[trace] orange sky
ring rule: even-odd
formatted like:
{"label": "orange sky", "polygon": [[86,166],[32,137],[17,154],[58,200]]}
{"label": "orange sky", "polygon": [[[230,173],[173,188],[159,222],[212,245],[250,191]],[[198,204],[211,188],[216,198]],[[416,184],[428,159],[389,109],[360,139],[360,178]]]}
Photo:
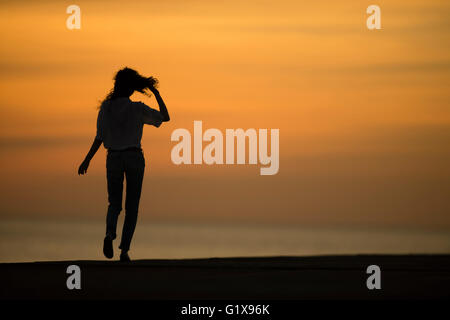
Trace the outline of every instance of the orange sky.
{"label": "orange sky", "polygon": [[[94,137],[97,105],[111,87],[113,73],[123,66],[135,67],[142,74],[159,78],[161,93],[169,109],[172,121],[158,129],[148,127],[144,131],[143,146],[147,160],[147,165],[141,205],[142,216],[148,218],[192,219],[196,218],[328,224],[370,224],[450,227],[450,55],[450,4],[445,1],[380,1],[382,30],[370,31],[365,26],[367,1],[154,1],[75,1],[81,7],[81,30],[68,30],[66,8],[74,2],[60,1],[3,1],[0,5],[0,26],[2,41],[0,77],[1,142],[0,161],[2,173],[0,216],[103,216],[106,212],[105,152],[102,148],[92,162],[87,176],[80,177],[75,173]],[[177,128],[192,128],[194,120],[203,120],[203,128],[280,128],[280,172],[274,176],[259,176],[259,166],[175,166],[170,161],[171,132]],[[132,98],[156,107],[155,99],[136,94]]]}

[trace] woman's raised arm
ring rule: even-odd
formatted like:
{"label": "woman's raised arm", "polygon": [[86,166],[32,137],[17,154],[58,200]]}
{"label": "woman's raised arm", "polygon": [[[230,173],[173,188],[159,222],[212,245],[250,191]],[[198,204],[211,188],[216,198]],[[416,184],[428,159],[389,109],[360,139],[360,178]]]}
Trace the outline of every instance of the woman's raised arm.
{"label": "woman's raised arm", "polygon": [[170,117],[168,111],[164,102],[159,92],[156,88],[152,87],[150,88],[149,88],[153,93],[158,103],[160,111],[162,117],[161,121],[166,122],[170,121]]}

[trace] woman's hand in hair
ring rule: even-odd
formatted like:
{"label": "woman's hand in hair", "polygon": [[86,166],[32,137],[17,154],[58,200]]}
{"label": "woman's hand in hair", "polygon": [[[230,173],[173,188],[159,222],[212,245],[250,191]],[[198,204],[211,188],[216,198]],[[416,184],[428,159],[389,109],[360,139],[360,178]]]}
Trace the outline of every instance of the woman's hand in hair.
{"label": "woman's hand in hair", "polygon": [[149,90],[153,92],[153,93],[158,92],[157,87],[159,82],[158,79],[155,78],[151,76],[147,78],[147,86]]}
{"label": "woman's hand in hair", "polygon": [[159,83],[158,79],[151,76],[147,78],[147,86],[151,91],[156,90],[157,87]]}

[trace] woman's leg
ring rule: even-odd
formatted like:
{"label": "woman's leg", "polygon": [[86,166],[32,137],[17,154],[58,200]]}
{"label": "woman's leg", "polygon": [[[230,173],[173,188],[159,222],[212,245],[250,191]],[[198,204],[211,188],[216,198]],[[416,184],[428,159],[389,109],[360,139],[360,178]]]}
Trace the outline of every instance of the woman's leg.
{"label": "woman's leg", "polygon": [[106,237],[111,240],[115,240],[116,236],[117,220],[122,208],[123,181],[124,179],[124,169],[122,161],[120,154],[108,154],[107,159],[107,177],[108,199],[109,203],[108,208],[106,223]]}
{"label": "woman's leg", "polygon": [[119,248],[123,250],[121,251],[126,253],[129,249],[136,225],[143,179],[145,168],[145,160],[142,152],[133,151],[126,154],[125,161],[126,191],[125,214],[121,243]]}

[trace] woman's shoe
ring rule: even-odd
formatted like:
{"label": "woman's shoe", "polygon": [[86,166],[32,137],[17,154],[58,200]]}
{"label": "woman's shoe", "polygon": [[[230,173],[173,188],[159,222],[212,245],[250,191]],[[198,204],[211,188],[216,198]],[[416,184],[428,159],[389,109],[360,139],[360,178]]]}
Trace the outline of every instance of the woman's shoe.
{"label": "woman's shoe", "polygon": [[120,261],[123,262],[130,262],[131,260],[128,254],[128,252],[122,252],[120,255]]}
{"label": "woman's shoe", "polygon": [[114,253],[113,252],[113,247],[112,240],[107,237],[105,237],[104,242],[103,248],[103,252],[106,258],[110,259],[113,258]]}

